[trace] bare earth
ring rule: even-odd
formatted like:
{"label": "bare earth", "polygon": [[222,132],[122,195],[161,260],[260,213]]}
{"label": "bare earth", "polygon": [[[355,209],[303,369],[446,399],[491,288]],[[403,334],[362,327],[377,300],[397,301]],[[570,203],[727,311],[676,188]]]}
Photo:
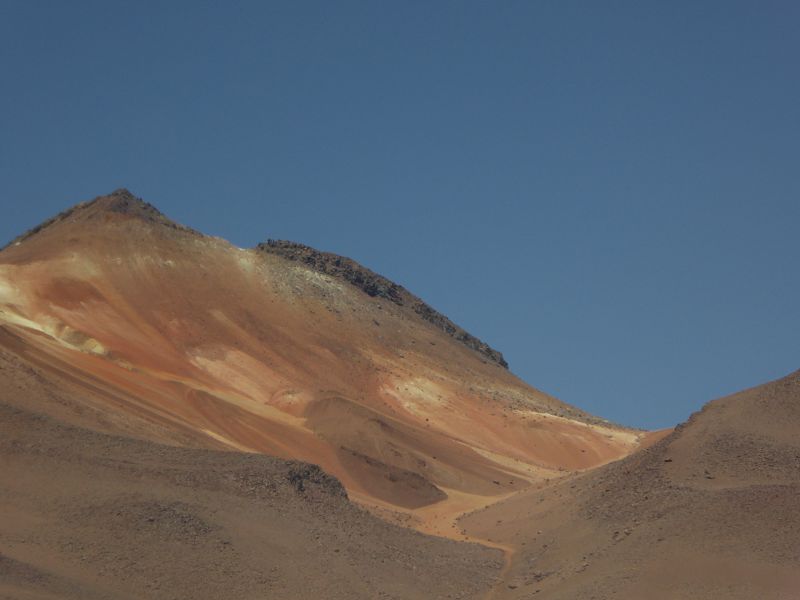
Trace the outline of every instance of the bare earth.
{"label": "bare earth", "polygon": [[400,287],[350,260],[280,241],[245,250],[174,223],[123,189],[69,210],[9,244],[0,257],[0,598],[800,598],[800,377],[796,375],[712,403],[676,431],[641,432],[611,425],[530,387],[507,370],[503,356]]}
{"label": "bare earth", "polygon": [[[384,522],[349,502],[341,485],[316,467],[255,454],[179,448],[88,431],[2,402],[0,410],[0,599],[107,599],[174,598],[188,599],[323,598],[483,598],[503,561],[500,553],[475,544],[465,544],[428,536]],[[36,395],[70,406],[72,399],[28,367],[1,352],[0,379],[4,397],[13,396],[16,405]]]}
{"label": "bare earth", "polygon": [[792,600],[800,597],[800,385],[800,371],[789,377],[715,401],[654,445],[608,466],[529,489],[462,520],[459,525],[475,536],[491,537],[513,547],[509,570],[493,594],[494,598],[528,598],[577,599],[604,598],[703,599],[754,598]]}

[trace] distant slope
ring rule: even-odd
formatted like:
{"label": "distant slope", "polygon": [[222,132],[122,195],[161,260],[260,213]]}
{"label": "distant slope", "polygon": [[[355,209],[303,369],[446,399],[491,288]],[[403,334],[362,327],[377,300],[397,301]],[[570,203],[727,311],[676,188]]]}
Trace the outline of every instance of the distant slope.
{"label": "distant slope", "polygon": [[387,524],[349,503],[340,484],[317,468],[254,454],[178,448],[97,433],[65,424],[31,409],[50,402],[71,411],[81,405],[80,389],[0,351],[0,598],[11,600],[49,599],[72,600],[206,600],[258,598],[350,600],[354,598],[389,598],[413,600],[456,598],[482,599],[500,563],[497,551],[435,538]]}
{"label": "distant slope", "polygon": [[21,237],[0,252],[0,346],[36,366],[45,377],[67,378],[80,389],[80,405],[69,410],[42,399],[39,411],[80,426],[170,444],[261,453],[317,464],[340,479],[354,499],[367,505],[414,514],[419,509],[438,503],[480,504],[543,479],[594,466],[626,455],[636,446],[640,433],[610,426],[527,385],[505,369],[500,355],[398,286],[349,260],[296,245],[276,244],[248,251],[176,224],[123,189],[68,210]]}
{"label": "distant slope", "polygon": [[623,460],[584,474],[532,489],[461,521],[472,535],[508,541],[517,549],[503,586],[496,591],[495,598],[528,598],[539,589],[539,597],[550,599],[734,599],[793,600],[800,597],[800,371],[785,378],[712,402],[660,442]]}

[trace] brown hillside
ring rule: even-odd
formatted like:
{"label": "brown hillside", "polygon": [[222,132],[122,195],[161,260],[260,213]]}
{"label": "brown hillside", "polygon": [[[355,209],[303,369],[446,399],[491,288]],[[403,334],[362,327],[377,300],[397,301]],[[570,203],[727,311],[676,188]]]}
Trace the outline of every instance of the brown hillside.
{"label": "brown hillside", "polygon": [[493,593],[495,598],[600,599],[758,599],[793,600],[800,595],[800,371],[783,379],[712,402],[683,425],[653,445],[621,461],[547,485],[539,485],[460,522],[473,535],[498,540],[512,548],[513,558],[502,585]]}
{"label": "brown hillside", "polygon": [[314,466],[248,453],[181,448],[90,431],[20,407],[29,404],[39,408],[43,399],[68,411],[84,411],[83,387],[32,366],[0,349],[0,598],[17,600],[46,599],[90,600],[263,598],[349,600],[353,598],[392,598],[409,600],[483,597],[501,562],[497,551],[427,536],[387,524],[349,503],[341,484]]}

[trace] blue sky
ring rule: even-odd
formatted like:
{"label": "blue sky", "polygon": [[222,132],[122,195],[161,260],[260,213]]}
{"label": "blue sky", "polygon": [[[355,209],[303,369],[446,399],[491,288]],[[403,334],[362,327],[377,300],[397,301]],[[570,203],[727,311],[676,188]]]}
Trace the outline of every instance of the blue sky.
{"label": "blue sky", "polygon": [[344,254],[401,283],[505,354],[514,372],[533,385],[599,415],[627,424],[652,428],[679,423],[708,400],[800,369],[800,76],[800,5],[795,2],[170,2],[59,2],[0,0],[0,239],[10,238],[73,203],[125,186],[178,221],[248,247],[269,237],[290,239]]}

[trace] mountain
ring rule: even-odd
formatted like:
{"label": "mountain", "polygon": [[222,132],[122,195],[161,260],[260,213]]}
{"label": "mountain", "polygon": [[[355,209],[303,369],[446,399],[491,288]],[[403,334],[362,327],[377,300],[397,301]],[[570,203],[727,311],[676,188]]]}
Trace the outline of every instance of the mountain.
{"label": "mountain", "polygon": [[713,402],[672,431],[644,432],[619,427],[565,404],[514,377],[501,353],[453,322],[408,290],[351,259],[292,242],[271,240],[247,250],[180,225],[123,189],[74,206],[13,240],[0,255],[0,598],[137,599],[287,598],[495,599],[796,599],[800,588],[800,373]]}
{"label": "mountain", "polygon": [[550,483],[540,484],[462,520],[459,525],[472,535],[489,537],[513,549],[503,583],[496,591],[494,598],[596,599],[761,599],[792,600],[800,595],[800,370],[785,378],[708,403],[702,410],[653,445],[615,463]]}
{"label": "mountain", "polygon": [[253,452],[314,463],[341,480],[352,499],[379,510],[390,510],[425,527],[425,507],[458,506],[459,511],[565,471],[588,468],[628,454],[636,445],[641,433],[611,426],[526,385],[507,370],[502,356],[401,287],[348,259],[294,244],[270,242],[249,251],[177,224],[124,189],[73,207],[13,241],[0,254],[0,344],[46,373],[66,377],[84,391],[74,407],[39,400],[35,410],[90,429],[180,446]]}

